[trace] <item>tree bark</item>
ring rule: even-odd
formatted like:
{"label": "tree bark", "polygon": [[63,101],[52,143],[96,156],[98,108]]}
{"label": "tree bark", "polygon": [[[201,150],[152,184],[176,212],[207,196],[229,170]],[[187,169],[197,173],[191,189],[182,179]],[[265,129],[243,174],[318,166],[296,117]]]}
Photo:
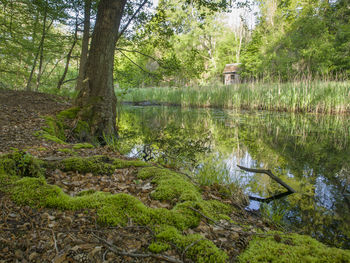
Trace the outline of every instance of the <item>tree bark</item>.
{"label": "tree bark", "polygon": [[82,47],[79,66],[79,73],[77,82],[76,87],[76,91],[77,91],[81,90],[83,81],[84,79],[85,72],[88,55],[89,38],[90,30],[90,26],[91,6],[91,0],[85,0],[84,11],[84,26],[82,43]]}
{"label": "tree bark", "polygon": [[78,120],[86,121],[89,125],[91,135],[97,138],[100,142],[104,142],[105,136],[113,136],[117,134],[116,123],[116,104],[117,100],[114,92],[113,83],[113,72],[114,52],[120,24],[126,0],[101,0],[98,5],[97,19],[95,25],[85,72],[81,89],[74,104],[82,109],[78,115]]}

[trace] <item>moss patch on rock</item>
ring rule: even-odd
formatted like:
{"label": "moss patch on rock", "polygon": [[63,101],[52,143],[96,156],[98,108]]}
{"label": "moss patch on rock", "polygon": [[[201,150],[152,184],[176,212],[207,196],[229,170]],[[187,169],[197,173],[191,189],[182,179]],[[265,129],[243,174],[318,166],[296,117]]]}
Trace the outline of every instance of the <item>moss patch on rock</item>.
{"label": "moss patch on rock", "polygon": [[[336,248],[330,248],[314,239],[309,236],[294,234],[289,234],[285,237],[280,233],[270,233],[272,236],[262,237],[257,237],[252,240],[244,253],[239,256],[239,262],[244,263],[268,262],[275,263],[281,263],[318,262],[328,263],[345,262],[350,262],[350,251]],[[281,235],[281,240],[277,237],[278,243],[273,235]]]}

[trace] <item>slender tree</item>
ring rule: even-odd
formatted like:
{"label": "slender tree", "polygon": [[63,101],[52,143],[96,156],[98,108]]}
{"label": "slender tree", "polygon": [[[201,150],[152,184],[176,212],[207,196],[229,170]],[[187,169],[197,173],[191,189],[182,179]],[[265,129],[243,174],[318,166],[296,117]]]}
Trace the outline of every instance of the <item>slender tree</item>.
{"label": "slender tree", "polygon": [[83,80],[85,72],[87,59],[88,57],[89,41],[90,27],[91,7],[91,0],[85,0],[84,3],[84,26],[82,42],[82,47],[81,51],[80,60],[79,73],[77,81],[76,90],[79,91],[82,87]]}

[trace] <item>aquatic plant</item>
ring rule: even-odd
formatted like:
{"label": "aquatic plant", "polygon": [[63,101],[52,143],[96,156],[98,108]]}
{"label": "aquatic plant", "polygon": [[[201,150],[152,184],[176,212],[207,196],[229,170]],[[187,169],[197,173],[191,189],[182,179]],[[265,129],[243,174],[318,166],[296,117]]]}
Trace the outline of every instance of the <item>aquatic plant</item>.
{"label": "aquatic plant", "polygon": [[123,97],[123,101],[139,102],[146,101],[179,105],[185,107],[209,107],[239,109],[251,109],[298,112],[333,113],[342,113],[350,111],[350,83],[347,81],[340,82],[330,81],[305,81],[307,80],[288,83],[261,83],[255,82],[238,84],[227,86],[182,87],[180,88],[169,87],[165,88],[155,88],[133,89]]}

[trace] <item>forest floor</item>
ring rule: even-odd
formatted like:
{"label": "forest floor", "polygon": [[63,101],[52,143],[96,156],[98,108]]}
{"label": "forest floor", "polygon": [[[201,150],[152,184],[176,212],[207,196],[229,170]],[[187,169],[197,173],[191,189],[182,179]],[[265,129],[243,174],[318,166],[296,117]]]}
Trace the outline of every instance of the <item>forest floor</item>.
{"label": "forest floor", "polygon": [[[9,195],[0,192],[0,262],[52,262],[56,263],[65,262],[191,262],[186,256],[186,250],[179,249],[175,245],[161,256],[149,255],[148,247],[155,238],[153,231],[146,226],[139,226],[130,221],[126,227],[110,227],[97,224],[97,214],[92,208],[81,211],[64,211],[48,208],[36,208],[16,204]],[[73,150],[77,156],[106,155],[110,157],[116,157],[123,158],[107,147],[101,147],[86,149],[75,149],[72,144],[59,144],[47,141],[32,134],[41,129],[45,122],[44,116],[56,114],[72,105],[66,98],[41,93],[4,90],[0,90],[0,154],[10,153],[14,148],[23,150],[40,159],[51,159],[69,157]],[[136,184],[137,167],[129,167],[115,172],[112,176],[100,175],[95,175],[91,173],[65,172],[55,169],[45,175],[47,182],[61,187],[65,193],[73,196],[82,190],[91,189],[114,193],[126,193],[137,197],[145,204],[150,207],[171,208],[170,203],[153,200],[149,195],[153,188],[150,183]],[[190,234],[197,233],[210,240],[218,247],[224,250],[229,257],[229,261],[233,262],[246,246],[251,238],[249,233],[254,233],[259,229],[263,231],[271,229],[271,225],[263,221],[257,216],[246,211],[242,208],[237,210],[231,217],[245,226],[243,232],[243,227],[235,226],[235,231],[228,231],[227,227],[213,224],[209,218],[203,218],[198,227],[186,230],[183,234]],[[221,200],[215,189],[206,188],[202,198]]]}

